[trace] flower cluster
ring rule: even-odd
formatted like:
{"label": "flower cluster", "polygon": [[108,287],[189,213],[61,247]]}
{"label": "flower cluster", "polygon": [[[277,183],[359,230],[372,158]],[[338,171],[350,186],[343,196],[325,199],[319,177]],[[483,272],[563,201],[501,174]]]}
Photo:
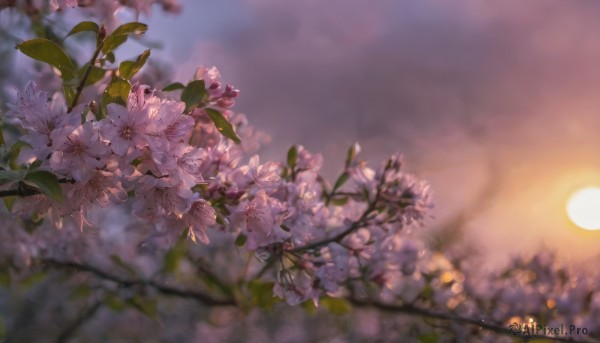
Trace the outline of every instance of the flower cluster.
{"label": "flower cluster", "polygon": [[[161,89],[154,89],[165,79],[157,73],[146,86],[136,76],[150,54],[146,51],[135,60],[115,65],[113,51],[131,35],[143,33],[148,28],[139,22],[124,24],[107,35],[106,26],[88,22],[78,28],[96,33],[96,51],[89,63],[80,69],[59,46],[47,40],[33,40],[16,46],[27,55],[60,71],[64,95],[42,90],[32,81],[21,91],[3,116],[0,134],[0,193],[8,211],[0,210],[5,229],[0,230],[0,282],[11,284],[11,276],[24,284],[29,270],[78,269],[94,277],[73,277],[65,287],[74,293],[83,285],[97,302],[91,309],[105,305],[118,311],[128,305],[151,317],[156,315],[158,294],[194,299],[216,308],[210,320],[232,322],[233,331],[240,329],[229,310],[247,312],[249,305],[272,308],[276,298],[309,310],[321,305],[339,313],[352,306],[368,308],[354,314],[359,325],[347,331],[373,341],[380,330],[381,341],[397,341],[410,333],[423,341],[438,341],[430,335],[443,326],[433,320],[449,320],[453,341],[491,340],[498,338],[464,326],[478,324],[494,332],[506,333],[506,328],[498,325],[537,321],[553,328],[569,322],[599,336],[600,293],[593,289],[598,276],[575,273],[556,263],[554,255],[542,252],[530,258],[518,258],[504,271],[488,273],[462,255],[436,248],[420,235],[434,200],[429,184],[404,170],[402,155],[394,154],[376,168],[359,158],[360,145],[350,147],[342,171],[332,184],[320,175],[324,158],[298,144],[290,148],[285,162],[264,161],[255,153],[269,138],[249,124],[247,117],[233,110],[240,91],[223,81],[217,68],[199,67],[189,84],[173,83]],[[178,8],[174,0],[78,0],[18,1],[1,2],[0,8],[17,6],[30,14],[80,7],[108,21],[118,9],[126,7],[148,15],[153,4],[161,4],[167,12]],[[252,324],[254,338],[282,341],[290,335],[316,341],[289,324],[272,335]],[[415,321],[390,329],[383,311],[416,314],[431,318],[433,322]],[[193,323],[199,336],[217,331],[209,325]],[[113,317],[105,316],[95,325],[118,326]],[[189,321],[197,317],[178,313],[183,306],[167,308]],[[180,320],[171,319],[165,330],[177,331]],[[65,299],[62,289],[53,289],[53,299]],[[261,322],[262,315],[250,314],[246,322]],[[329,333],[332,329],[325,322],[312,324]],[[57,54],[40,54],[38,43]],[[46,311],[39,321],[50,323],[51,311]],[[298,312],[286,312],[286,319]]]}
{"label": "flower cluster", "polygon": [[[358,267],[369,269],[369,278],[387,285],[397,272],[407,275],[412,274],[419,250],[399,236],[401,228],[422,220],[424,211],[432,205],[430,191],[424,183],[400,171],[399,157],[393,157],[375,173],[362,162],[348,168],[355,185],[343,203],[337,198],[342,194],[339,188],[328,193],[318,174],[323,157],[308,152],[302,146],[294,147],[294,159],[288,166],[273,162],[261,163],[257,155],[250,158],[248,164],[241,164],[244,150],[222,136],[217,126],[210,121],[208,111],[219,109],[228,120],[236,115],[230,110],[239,91],[229,85],[222,87],[218,70],[200,67],[195,78],[203,81],[208,95],[203,105],[186,113],[185,103],[156,96],[149,86],[133,85],[125,106],[113,103],[106,104],[106,117],[98,120],[91,112],[84,116],[82,105],[69,112],[60,96],[49,97],[30,83],[7,114],[25,132],[21,139],[30,145],[28,164],[51,171],[61,180],[65,199],[57,202],[41,196],[21,200],[32,204],[18,207],[24,215],[39,216],[49,212],[58,224],[66,217],[74,218],[79,227],[93,224],[88,219],[88,212],[97,205],[122,204],[130,200],[134,213],[148,222],[180,232],[187,228],[191,237],[209,244],[208,228],[217,227],[247,240],[246,248],[262,258],[289,259],[290,265],[282,265],[274,292],[292,304],[311,298],[316,301],[324,293],[335,293],[346,280],[365,272]],[[327,205],[330,200],[339,204],[333,210]]]}
{"label": "flower cluster", "polygon": [[41,12],[53,12],[71,9],[72,8],[80,7],[92,12],[94,15],[103,19],[110,19],[122,8],[130,8],[138,14],[150,15],[152,5],[157,4],[161,6],[164,11],[171,12],[179,12],[180,8],[177,0],[128,0],[124,1],[114,0],[36,0],[32,1],[16,0],[0,1],[0,10],[9,7],[16,7],[23,10],[26,14],[38,14]]}

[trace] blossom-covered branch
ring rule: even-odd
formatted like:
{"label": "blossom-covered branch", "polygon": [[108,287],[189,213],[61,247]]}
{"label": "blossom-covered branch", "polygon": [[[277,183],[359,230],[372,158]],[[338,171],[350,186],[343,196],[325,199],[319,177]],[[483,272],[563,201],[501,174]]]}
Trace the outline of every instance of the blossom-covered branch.
{"label": "blossom-covered branch", "polygon": [[[350,147],[338,177],[331,184],[321,174],[322,156],[296,144],[290,148],[284,161],[264,161],[256,153],[269,137],[249,124],[247,117],[233,110],[240,91],[223,81],[217,68],[200,66],[188,81],[161,85],[142,82],[150,49],[131,61],[116,61],[115,51],[130,38],[137,38],[149,28],[141,22],[117,23],[112,16],[117,9],[132,9],[136,14],[149,13],[151,4],[160,3],[166,11],[177,7],[173,1],[15,1],[6,6],[24,10],[28,18],[54,11],[82,10],[105,21],[81,21],[65,37],[87,31],[95,34],[95,46],[88,62],[79,67],[76,56],[70,56],[65,39],[37,38],[19,43],[17,49],[38,62],[47,64],[58,84],[52,87],[31,80],[6,107],[0,133],[0,196],[7,208],[0,213],[4,226],[0,233],[0,281],[8,287],[27,284],[46,272],[69,271],[72,283],[87,286],[91,275],[104,298],[92,304],[82,318],[94,314],[103,305],[119,310],[112,297],[122,297],[151,318],[159,312],[156,303],[144,303],[148,293],[200,302],[210,311],[234,311],[250,316],[253,308],[278,308],[282,311],[329,309],[338,315],[349,309],[398,313],[450,322],[443,329],[457,341],[488,340],[511,337],[510,325],[536,324],[553,327],[567,323],[580,329],[574,337],[556,337],[535,333],[517,338],[585,342],[600,336],[600,293],[595,285],[597,275],[571,270],[557,263],[553,255],[544,252],[514,261],[504,272],[485,271],[462,254],[429,245],[422,229],[433,205],[433,194],[427,182],[406,171],[401,154],[394,154],[375,167],[362,157],[358,143]],[[400,336],[437,333],[438,322],[425,321],[395,328]],[[78,320],[59,337],[68,337],[83,329]],[[461,332],[462,323],[484,329]],[[85,286],[83,293],[95,293]]]}

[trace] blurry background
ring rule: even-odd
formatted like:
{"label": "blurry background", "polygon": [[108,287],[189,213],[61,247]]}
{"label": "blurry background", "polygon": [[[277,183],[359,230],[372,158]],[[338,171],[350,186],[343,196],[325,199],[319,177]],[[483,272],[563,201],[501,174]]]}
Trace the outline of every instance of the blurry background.
{"label": "blurry background", "polygon": [[[438,207],[428,229],[454,225],[465,229],[464,238],[475,246],[491,264],[507,262],[509,255],[532,253],[540,249],[557,250],[567,260],[579,261],[596,257],[600,241],[600,232],[589,232],[576,228],[566,217],[565,204],[569,194],[582,186],[600,185],[600,1],[520,0],[489,1],[471,0],[380,0],[376,1],[320,0],[286,1],[268,0],[182,1],[183,11],[179,16],[158,14],[141,20],[151,25],[147,37],[165,44],[163,50],[154,50],[152,55],[172,64],[178,81],[188,81],[198,65],[218,66],[226,82],[236,85],[243,93],[236,108],[273,137],[264,153],[265,158],[282,160],[291,144],[300,144],[325,155],[325,174],[332,178],[338,174],[348,145],[359,140],[365,158],[376,165],[390,154],[399,151],[405,153],[407,168],[432,182]],[[146,48],[132,43],[119,53],[124,57],[134,57]]]}

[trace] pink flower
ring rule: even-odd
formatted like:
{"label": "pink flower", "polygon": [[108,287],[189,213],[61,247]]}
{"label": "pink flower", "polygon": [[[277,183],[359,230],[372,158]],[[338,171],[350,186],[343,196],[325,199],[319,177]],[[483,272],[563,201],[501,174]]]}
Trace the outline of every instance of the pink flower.
{"label": "pink flower", "polygon": [[68,187],[67,194],[68,196],[67,201],[71,203],[73,207],[88,209],[97,204],[103,207],[107,207],[111,202],[118,203],[125,201],[127,198],[127,193],[122,187],[118,177],[114,173],[100,170],[92,171],[86,183],[76,183]]}
{"label": "pink flower", "polygon": [[205,148],[206,154],[206,158],[200,166],[200,172],[203,178],[207,179],[221,175],[229,175],[230,170],[236,167],[239,162],[239,158],[234,157],[230,155],[230,149],[233,143],[230,141],[222,140],[215,146]]}
{"label": "pink flower", "polygon": [[[266,145],[270,142],[271,138],[268,134],[260,130],[257,130],[254,126],[250,124],[246,116],[240,113],[233,113],[232,117],[230,117],[230,121],[236,128],[236,132],[241,140],[241,144],[232,147],[235,149],[239,149],[245,154],[255,153],[257,151],[262,147]],[[220,134],[213,125],[211,125],[213,130],[218,134]],[[208,125],[203,126],[207,127]]]}
{"label": "pink flower", "polygon": [[321,154],[312,154],[305,149],[302,145],[297,147],[297,158],[296,165],[299,170],[309,170],[318,171],[321,169],[323,162],[323,158]]}
{"label": "pink flower", "polygon": [[150,124],[148,127],[148,133],[153,136],[167,141],[174,144],[187,143],[192,133],[194,126],[194,120],[191,116],[182,114],[185,108],[185,104],[181,102],[164,100],[154,97],[145,105],[149,108]]}
{"label": "pink flower", "polygon": [[218,70],[215,66],[208,68],[204,66],[199,66],[201,67],[198,67],[195,73],[194,78],[196,80],[205,80],[205,84],[208,88],[213,83],[219,82],[221,78],[220,72]]}
{"label": "pink flower", "polygon": [[412,275],[416,270],[421,248],[419,244],[414,240],[403,238],[397,233],[392,236],[387,236],[379,243],[371,261],[373,268],[373,274],[400,273],[404,275]]}
{"label": "pink flower", "polygon": [[424,181],[417,179],[415,176],[398,171],[391,171],[385,174],[386,183],[382,188],[380,196],[389,208],[388,212],[392,218],[390,220],[395,220],[405,225],[410,225],[414,223],[420,223],[425,217],[425,215],[429,209],[433,208],[433,194],[429,185]]}
{"label": "pink flower", "polygon": [[220,81],[221,75],[216,67],[207,68],[201,65],[196,71],[194,78],[196,80],[203,80],[208,94],[208,98],[210,107],[213,107],[220,111],[222,111],[225,116],[229,118],[231,116],[224,112],[235,105],[234,99],[239,96],[239,90],[228,84],[223,88]]}
{"label": "pink flower", "polygon": [[206,228],[216,225],[216,214],[209,202],[203,199],[197,199],[191,203],[191,205],[187,212],[183,214],[183,220],[190,228],[190,233],[193,238],[198,237],[202,243],[208,244],[209,240],[205,232]]}
{"label": "pink flower", "polygon": [[67,115],[63,97],[58,94],[49,100],[46,92],[37,92],[35,83],[31,82],[27,87],[24,93],[19,93],[18,98],[18,103],[10,106],[9,114],[14,116],[19,119],[22,125],[28,132],[22,139],[32,145],[34,153],[38,159],[45,160],[51,152],[52,143],[51,134],[56,130],[79,126],[81,119],[76,109]]}
{"label": "pink flower", "polygon": [[281,164],[273,162],[268,162],[262,165],[260,163],[259,155],[255,155],[250,160],[248,164],[239,168],[231,174],[231,181],[236,184],[238,188],[243,189],[251,186],[254,184],[270,194],[277,190],[281,183],[280,173],[281,175]]}
{"label": "pink flower", "polygon": [[350,167],[347,171],[350,175],[354,182],[362,189],[367,190],[369,194],[374,194],[377,183],[377,181],[375,178],[375,171],[367,166],[365,162],[361,161],[350,166]]}
{"label": "pink flower", "polygon": [[161,149],[153,151],[146,149],[143,155],[144,158],[143,163],[145,167],[157,176],[169,176],[181,182],[184,187],[190,188],[196,185],[203,180],[200,170],[201,165],[207,158],[207,152],[202,149],[196,148],[186,144],[179,144],[166,151]]}
{"label": "pink flower", "polygon": [[95,170],[102,168],[106,164],[102,161],[109,153],[107,146],[101,142],[98,131],[90,121],[74,129],[67,129],[63,131],[57,131],[58,134],[53,134],[54,139],[53,148],[56,149],[51,156],[50,163],[52,169],[57,172],[67,176],[72,176],[76,181],[86,183],[94,174]]}
{"label": "pink flower", "polygon": [[9,111],[5,115],[15,117],[22,120],[28,117],[45,113],[48,109],[48,104],[49,100],[46,92],[37,91],[37,87],[35,82],[31,81],[27,85],[23,92],[17,92],[17,104],[8,104]]}
{"label": "pink flower", "polygon": [[145,107],[146,102],[146,98],[153,99],[156,101],[159,101],[159,99],[153,97],[154,92],[150,88],[150,86],[140,84],[137,82],[131,86],[130,92],[127,101],[127,109],[131,108],[135,106],[141,108]]}
{"label": "pink flower", "polygon": [[143,13],[148,17],[151,13],[151,7],[155,0],[129,0],[127,3],[129,7],[133,8],[136,12],[138,15]]}
{"label": "pink flower", "polygon": [[283,241],[289,237],[289,233],[281,229],[281,225],[286,217],[288,209],[285,204],[273,198],[267,196],[264,190],[260,190],[256,194],[253,200],[247,206],[245,213],[245,226],[248,238],[248,249],[252,250],[275,243]]}
{"label": "pink flower", "polygon": [[51,11],[55,11],[60,10],[66,7],[74,7],[78,6],[78,0],[50,0],[50,7]]}
{"label": "pink flower", "polygon": [[273,294],[278,297],[285,300],[287,304],[294,306],[299,304],[311,298],[317,307],[318,303],[319,294],[318,290],[313,287],[313,280],[304,273],[298,273],[294,278],[288,270],[282,270],[279,274],[279,280],[275,284],[273,288]]}
{"label": "pink flower", "polygon": [[136,192],[134,205],[135,213],[139,216],[151,220],[156,220],[162,216],[171,214],[180,215],[184,212],[187,206],[186,199],[192,198],[190,189],[185,189],[178,187],[179,183],[176,179],[169,177],[162,177],[158,178],[150,175],[145,175],[140,178]]}
{"label": "pink flower", "polygon": [[329,261],[316,268],[315,275],[318,278],[319,284],[326,292],[335,292],[339,289],[339,285],[348,278],[350,270],[350,257],[347,252],[341,249],[333,250],[333,246],[329,250],[331,256],[327,256]]}
{"label": "pink flower", "polygon": [[141,108],[137,106],[133,106],[128,108],[115,104],[109,104],[107,107],[108,117],[102,121],[101,132],[103,136],[110,144],[113,152],[118,155],[124,156],[136,148],[139,149],[148,145],[149,136],[148,129],[150,122],[148,107]]}
{"label": "pink flower", "polygon": [[206,158],[206,151],[189,146],[180,145],[175,149],[176,155],[175,162],[175,168],[171,169],[171,174],[182,182],[184,186],[191,188],[203,180],[203,179],[200,173],[200,167],[202,163]]}

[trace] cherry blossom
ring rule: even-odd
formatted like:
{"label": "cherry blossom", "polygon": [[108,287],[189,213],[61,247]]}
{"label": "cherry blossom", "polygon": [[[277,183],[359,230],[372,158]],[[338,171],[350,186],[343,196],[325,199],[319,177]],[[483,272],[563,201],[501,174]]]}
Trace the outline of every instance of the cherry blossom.
{"label": "cherry blossom", "polygon": [[[180,340],[179,324],[187,320],[186,339],[204,340],[203,333],[219,331],[207,323],[219,322],[241,341],[269,341],[299,330],[290,326],[289,317],[309,320],[298,311],[354,312],[347,314],[356,325],[334,326],[314,320],[314,327],[341,340],[399,341],[409,336],[421,340],[437,341],[439,331],[452,335],[449,341],[496,341],[514,323],[539,323],[557,327],[564,323],[585,327],[593,337],[599,337],[600,296],[596,286],[598,275],[559,264],[555,255],[545,252],[513,258],[505,269],[487,271],[462,250],[435,246],[425,235],[436,235],[422,230],[433,206],[433,193],[428,183],[406,170],[401,154],[393,154],[377,167],[361,159],[359,143],[351,146],[338,176],[329,182],[321,173],[323,156],[300,145],[292,146],[284,162],[262,160],[257,150],[268,141],[267,135],[251,126],[247,117],[233,110],[240,91],[224,81],[218,69],[200,66],[188,84],[157,91],[157,86],[118,78],[130,90],[116,99],[106,96],[112,80],[102,79],[89,86],[82,74],[80,80],[65,80],[61,88],[41,90],[31,81],[3,114],[3,132],[0,147],[0,193],[6,206],[0,214],[4,226],[0,233],[0,268],[0,282],[23,285],[32,272],[51,273],[51,277],[30,295],[23,286],[13,295],[26,297],[47,291],[50,308],[39,308],[40,326],[52,322],[52,305],[80,320],[97,315],[96,319],[76,329],[98,333],[114,327],[124,333],[132,308],[154,319],[142,329],[155,330],[156,317],[165,322],[161,329],[174,335],[165,340]],[[165,11],[177,11],[178,5],[172,0],[98,1],[51,0],[27,2],[15,1],[1,7],[68,13],[74,6],[110,22],[117,11],[129,8],[138,14],[149,15],[154,4],[162,5]],[[88,65],[109,69],[116,78],[124,75],[100,48],[104,33],[97,35],[97,54]],[[201,307],[161,302],[168,297],[200,302]],[[85,293],[86,313],[80,313],[75,294]],[[269,325],[280,317],[289,319],[279,331]],[[68,280],[56,287],[51,286],[58,278]],[[398,322],[396,312],[410,315]],[[110,307],[124,317],[107,314]],[[206,323],[194,322],[198,317],[208,317]],[[90,94],[78,99],[85,86]],[[30,330],[21,330],[13,335],[27,335]]]}
{"label": "cherry blossom", "polygon": [[76,128],[66,128],[62,130],[58,130],[53,142],[54,150],[50,159],[51,168],[58,173],[67,176],[71,177],[78,182],[85,183],[92,177],[95,172],[105,166],[104,159],[109,155],[109,149],[100,139],[98,127],[91,122],[88,122]]}

